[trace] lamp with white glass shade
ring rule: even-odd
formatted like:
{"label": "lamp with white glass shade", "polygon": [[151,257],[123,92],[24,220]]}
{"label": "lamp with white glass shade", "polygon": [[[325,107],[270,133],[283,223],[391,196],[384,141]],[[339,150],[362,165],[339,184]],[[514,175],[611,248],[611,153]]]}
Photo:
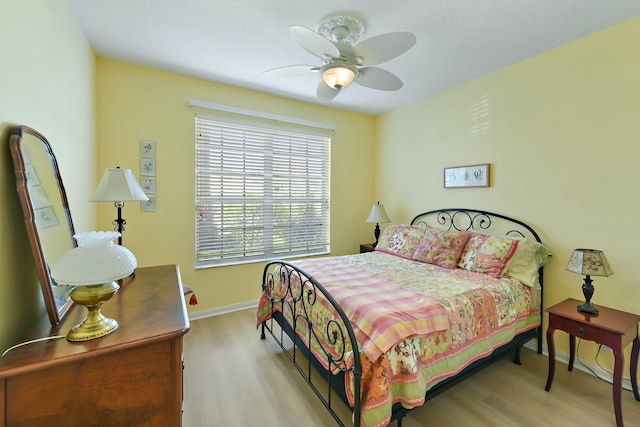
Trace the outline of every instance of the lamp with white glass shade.
{"label": "lamp with white glass shade", "polygon": [[58,285],[69,285],[75,287],[69,295],[75,303],[85,306],[88,310],[86,318],[79,324],[73,327],[67,334],[67,341],[85,341],[108,335],[118,327],[118,321],[103,316],[100,310],[102,304],[110,299],[118,291],[119,286],[115,281],[131,275],[137,266],[137,260],[130,250],[120,245],[114,245],[113,240],[121,234],[117,232],[92,231],[73,235],[79,245],[64,253],[53,266],[51,275]]}

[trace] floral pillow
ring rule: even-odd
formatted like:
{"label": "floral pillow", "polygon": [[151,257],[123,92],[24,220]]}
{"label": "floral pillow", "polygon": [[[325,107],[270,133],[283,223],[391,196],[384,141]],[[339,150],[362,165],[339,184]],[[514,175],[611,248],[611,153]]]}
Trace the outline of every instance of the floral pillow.
{"label": "floral pillow", "polygon": [[404,225],[387,226],[380,237],[375,250],[399,256],[408,259],[412,259],[414,253],[424,235],[424,229],[419,227]]}
{"label": "floral pillow", "polygon": [[466,243],[472,235],[469,231],[445,230],[427,227],[423,238],[413,256],[414,261],[415,260],[437,265],[444,268],[452,269],[456,268],[461,255]]}
{"label": "floral pillow", "polygon": [[519,241],[514,239],[498,236],[479,234],[474,233],[467,243],[461,256],[458,266],[467,270],[488,275],[497,278],[501,278],[507,267],[517,248]]}

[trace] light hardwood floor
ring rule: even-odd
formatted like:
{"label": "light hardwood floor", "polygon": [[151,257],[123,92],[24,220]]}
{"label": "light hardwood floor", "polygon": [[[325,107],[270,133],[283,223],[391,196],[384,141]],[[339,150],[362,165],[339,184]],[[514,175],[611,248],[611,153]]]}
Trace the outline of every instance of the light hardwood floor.
{"label": "light hardwood floor", "polygon": [[[263,342],[255,325],[255,310],[244,310],[238,312],[192,321],[190,331],[184,338],[184,405],[183,426],[188,427],[270,426],[295,427],[315,427],[336,426],[335,422],[303,379],[269,335]],[[550,392],[545,392],[548,358],[523,348],[521,356],[523,364],[518,366],[511,363],[511,355],[500,360],[413,411],[403,421],[403,427],[471,426],[476,427],[516,426],[555,427],[615,426],[611,385],[577,369],[568,372],[565,365],[558,362],[554,382]],[[635,401],[632,392],[623,391],[622,405],[625,427],[640,426],[640,402]],[[348,410],[343,406],[340,416],[346,424],[350,417]],[[556,340],[562,339],[559,332]]]}

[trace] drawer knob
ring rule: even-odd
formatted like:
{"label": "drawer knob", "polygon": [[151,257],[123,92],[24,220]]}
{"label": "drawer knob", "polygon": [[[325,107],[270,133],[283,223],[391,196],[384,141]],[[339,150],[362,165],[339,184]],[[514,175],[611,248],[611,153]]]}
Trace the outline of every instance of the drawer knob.
{"label": "drawer knob", "polygon": [[578,333],[581,335],[584,335],[585,333],[585,331],[583,327],[579,327],[578,329]]}

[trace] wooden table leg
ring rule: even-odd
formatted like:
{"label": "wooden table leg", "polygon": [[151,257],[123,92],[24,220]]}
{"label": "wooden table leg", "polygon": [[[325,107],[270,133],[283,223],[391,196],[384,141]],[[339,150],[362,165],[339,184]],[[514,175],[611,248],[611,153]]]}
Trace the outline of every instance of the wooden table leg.
{"label": "wooden table leg", "polygon": [[576,338],[573,334],[569,334],[570,348],[570,354],[568,368],[569,371],[572,371],[574,365],[575,357],[576,342]]}
{"label": "wooden table leg", "polygon": [[546,391],[549,391],[552,384],[555,372],[555,356],[554,333],[555,329],[550,325],[548,326],[546,335],[548,348],[549,360],[548,376],[547,381],[545,388]]}
{"label": "wooden table leg", "polygon": [[616,427],[623,427],[623,423],[621,407],[622,380],[624,361],[624,357],[621,346],[619,343],[611,350],[613,350],[615,360],[614,364],[613,383],[613,399],[616,422]]}
{"label": "wooden table leg", "polygon": [[637,401],[640,401],[640,394],[638,390],[637,374],[639,353],[640,353],[640,340],[637,335],[633,341],[631,357],[630,374],[634,396]]}

